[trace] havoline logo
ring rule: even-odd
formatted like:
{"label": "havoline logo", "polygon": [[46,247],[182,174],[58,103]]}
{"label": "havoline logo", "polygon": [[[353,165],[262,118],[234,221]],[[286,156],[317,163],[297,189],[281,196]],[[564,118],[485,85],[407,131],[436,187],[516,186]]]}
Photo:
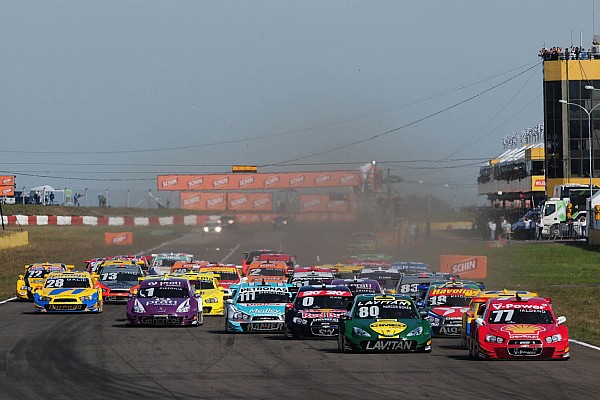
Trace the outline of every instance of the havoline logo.
{"label": "havoline logo", "polygon": [[473,258],[471,259],[463,260],[451,266],[451,272],[454,274],[461,274],[466,272],[473,271],[477,269],[477,258]]}

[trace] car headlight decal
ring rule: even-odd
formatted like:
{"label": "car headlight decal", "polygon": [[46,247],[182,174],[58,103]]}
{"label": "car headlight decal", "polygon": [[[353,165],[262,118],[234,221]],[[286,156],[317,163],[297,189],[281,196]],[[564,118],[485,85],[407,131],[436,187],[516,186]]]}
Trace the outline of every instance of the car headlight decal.
{"label": "car headlight decal", "polygon": [[485,338],[485,342],[496,343],[501,344],[504,342],[504,338],[490,334],[487,334]]}
{"label": "car headlight decal", "polygon": [[218,299],[214,297],[206,299],[206,303],[218,303]]}
{"label": "car headlight decal", "polygon": [[181,304],[178,307],[176,311],[182,313],[189,312],[191,307],[189,299],[187,300],[186,300]]}
{"label": "car headlight decal", "polygon": [[406,336],[409,337],[422,335],[423,331],[422,325],[418,327],[409,332]]}
{"label": "car headlight decal", "polygon": [[361,328],[357,327],[353,327],[352,331],[353,335],[361,337],[371,337],[371,334]]}
{"label": "car headlight decal", "polygon": [[145,313],[146,311],[142,304],[136,299],[135,300],[133,310],[134,313]]}
{"label": "car headlight decal", "polygon": [[293,317],[292,322],[296,324],[300,324],[304,325],[308,324],[308,321],[302,318],[298,317]]}

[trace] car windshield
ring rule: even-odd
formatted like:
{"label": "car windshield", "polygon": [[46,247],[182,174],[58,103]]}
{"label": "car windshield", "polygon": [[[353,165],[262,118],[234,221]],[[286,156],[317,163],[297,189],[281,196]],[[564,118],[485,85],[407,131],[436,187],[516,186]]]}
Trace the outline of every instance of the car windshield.
{"label": "car windshield", "polygon": [[350,282],[343,285],[347,286],[353,295],[360,294],[382,293],[380,286],[374,283],[358,283]]}
{"label": "car windshield", "polygon": [[90,288],[91,286],[89,279],[86,277],[54,277],[46,279],[44,287],[47,288]]}
{"label": "car windshield", "polygon": [[152,266],[163,267],[171,267],[178,261],[186,261],[185,257],[181,258],[158,258],[154,260]]}
{"label": "car windshield", "polygon": [[354,318],[365,319],[409,319],[416,318],[417,316],[416,310],[410,301],[401,299],[403,300],[376,300],[358,301],[354,307]]}
{"label": "car windshield", "polygon": [[214,271],[213,272],[213,273],[220,275],[221,276],[217,279],[220,281],[238,281],[239,277],[237,273],[235,272]]}
{"label": "car windshield", "polygon": [[157,286],[155,287],[147,287],[141,288],[138,292],[138,296],[142,298],[184,298],[189,297],[189,293],[188,288],[179,286]]}
{"label": "car windshield", "polygon": [[460,307],[467,306],[470,304],[471,298],[469,297],[458,295],[434,295],[436,296],[431,296],[427,298],[427,305],[430,306]]}
{"label": "car windshield", "polygon": [[285,276],[285,270],[280,268],[252,268],[251,270],[250,268],[248,275],[249,277],[262,276]]}
{"label": "car windshield", "polygon": [[554,320],[549,310],[531,309],[501,309],[499,310],[491,310],[489,314],[488,321],[491,324],[553,324]]}
{"label": "car windshield", "polygon": [[339,309],[346,310],[348,305],[351,300],[350,296],[307,296],[305,297],[298,297],[296,301],[296,308],[300,310],[309,309]]}
{"label": "car windshield", "polygon": [[124,282],[137,281],[139,276],[141,276],[138,269],[115,269],[111,268],[111,269],[104,268],[100,276],[100,281],[117,281]]}
{"label": "car windshield", "polygon": [[285,303],[289,302],[289,296],[287,292],[280,291],[252,290],[247,290],[239,293],[237,297],[236,302],[241,304],[248,303]]}
{"label": "car windshield", "polygon": [[291,282],[289,283],[295,287],[298,287],[314,285],[319,285],[323,284],[323,282],[324,278],[320,277],[314,277],[312,278],[296,278],[298,279],[292,278]]}
{"label": "car windshield", "polygon": [[30,269],[26,272],[25,277],[25,278],[29,279],[30,278],[42,278],[46,276],[51,272],[59,272],[64,270],[58,268],[53,270],[51,269]]}
{"label": "car windshield", "polygon": [[213,281],[205,280],[193,280],[192,283],[196,290],[205,290],[216,289],[215,285],[214,285]]}

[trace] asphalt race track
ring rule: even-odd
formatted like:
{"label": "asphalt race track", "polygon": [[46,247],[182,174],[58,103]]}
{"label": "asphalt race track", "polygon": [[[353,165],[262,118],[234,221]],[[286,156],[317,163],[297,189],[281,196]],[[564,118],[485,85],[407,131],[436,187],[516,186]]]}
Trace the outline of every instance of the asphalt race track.
{"label": "asphalt race track", "polygon": [[[106,305],[104,313],[97,315],[63,314],[35,315],[31,303],[10,302],[0,305],[0,347],[4,355],[0,365],[0,399],[110,399],[127,398],[140,399],[235,398],[251,399],[290,398],[340,398],[531,399],[598,399],[600,391],[600,351],[573,344],[570,361],[510,361],[490,362],[469,360],[466,351],[458,348],[459,339],[435,339],[432,354],[339,354],[334,340],[289,340],[280,335],[252,334],[224,334],[224,317],[206,317],[204,326],[188,328],[126,328],[123,305]],[[190,251],[199,259],[240,261],[243,251],[258,248],[281,248],[298,256],[301,264],[314,263],[316,259],[335,262],[343,255],[343,241],[325,230],[282,232],[264,230],[257,232],[242,226],[238,231],[226,232],[220,236],[190,235],[156,251]]]}

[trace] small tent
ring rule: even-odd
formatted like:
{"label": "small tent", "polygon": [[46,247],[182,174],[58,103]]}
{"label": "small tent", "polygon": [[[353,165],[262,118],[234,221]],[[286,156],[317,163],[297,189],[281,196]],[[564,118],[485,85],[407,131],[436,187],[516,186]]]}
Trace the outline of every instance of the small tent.
{"label": "small tent", "polygon": [[65,191],[61,189],[55,189],[48,185],[42,185],[42,186],[31,188],[29,192],[30,193],[30,197],[33,201],[33,203],[45,205],[56,204],[62,205],[65,201]]}

